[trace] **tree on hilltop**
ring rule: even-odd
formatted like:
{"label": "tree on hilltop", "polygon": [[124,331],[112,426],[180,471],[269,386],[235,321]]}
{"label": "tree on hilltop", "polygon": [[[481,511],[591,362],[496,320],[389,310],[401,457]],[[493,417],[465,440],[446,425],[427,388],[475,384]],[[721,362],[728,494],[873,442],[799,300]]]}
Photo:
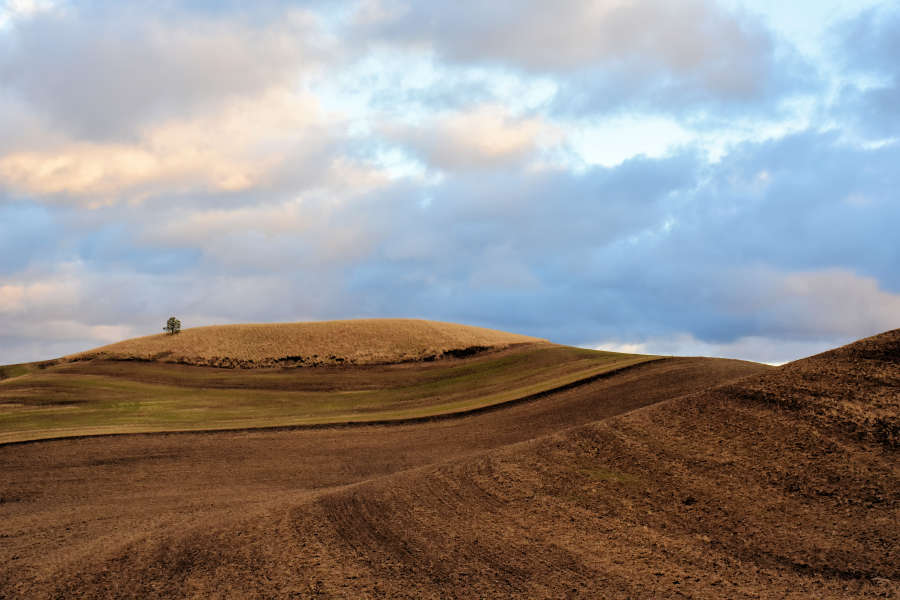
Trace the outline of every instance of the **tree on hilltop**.
{"label": "tree on hilltop", "polygon": [[179,333],[181,330],[181,322],[176,317],[172,316],[168,320],[164,329],[168,334],[173,335]]}

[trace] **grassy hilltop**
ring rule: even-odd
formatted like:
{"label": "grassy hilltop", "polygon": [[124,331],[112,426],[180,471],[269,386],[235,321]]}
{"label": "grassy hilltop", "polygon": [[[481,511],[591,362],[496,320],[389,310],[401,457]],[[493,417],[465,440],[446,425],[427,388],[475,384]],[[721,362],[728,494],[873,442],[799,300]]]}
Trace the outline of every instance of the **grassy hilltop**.
{"label": "grassy hilltop", "polygon": [[513,401],[656,358],[558,346],[536,338],[468,326],[424,321],[388,319],[258,325],[233,325],[190,329],[176,335],[163,334],[128,340],[47,363],[0,367],[0,442],[92,434],[287,426],[412,419],[464,412]]}
{"label": "grassy hilltop", "polygon": [[222,325],[187,329],[176,335],[159,334],[127,340],[67,357],[71,359],[107,358],[117,360],[134,359],[229,367],[266,367],[294,365],[353,364],[393,363],[426,360],[491,348],[542,341],[537,338],[467,325],[411,319],[360,319],[337,321],[288,323]]}

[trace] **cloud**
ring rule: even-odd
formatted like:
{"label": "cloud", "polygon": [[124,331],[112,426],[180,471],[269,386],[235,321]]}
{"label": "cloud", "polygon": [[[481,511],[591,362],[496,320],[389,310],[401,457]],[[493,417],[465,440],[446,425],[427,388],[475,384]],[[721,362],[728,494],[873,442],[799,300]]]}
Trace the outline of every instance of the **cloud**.
{"label": "cloud", "polygon": [[153,17],[124,5],[95,12],[73,4],[62,10],[35,13],[31,18],[16,21],[8,31],[0,35],[0,79],[4,93],[17,98],[48,121],[48,126],[65,131],[76,139],[100,141],[128,139],[150,122],[175,116],[197,117],[226,103],[273,89],[286,89],[296,83],[302,71],[320,63],[322,56],[315,48],[318,37],[316,21],[311,13],[299,10],[285,11],[278,21],[258,28],[227,19],[197,18],[185,13],[165,20],[166,11],[154,11]]}
{"label": "cloud", "polygon": [[770,306],[780,305],[777,310],[777,318],[771,329],[784,333],[816,334],[825,335],[832,334],[848,337],[858,336],[860,332],[877,333],[900,326],[900,294],[885,292],[875,278],[860,276],[837,268],[811,273],[792,273],[781,276],[770,297]]}
{"label": "cloud", "polygon": [[[408,199],[400,203],[400,190],[388,190],[395,202],[371,206],[391,218],[391,223],[373,211],[368,228],[382,232],[367,260],[349,266],[352,296],[363,297],[373,312],[420,313],[426,309],[447,318],[492,323],[571,343],[585,343],[602,336],[639,340],[652,336],[689,334],[703,343],[725,345],[749,337],[814,343],[862,336],[900,325],[896,301],[900,286],[895,267],[900,250],[891,231],[898,206],[892,201],[897,147],[861,150],[828,134],[802,134],[777,141],[743,145],[711,169],[689,153],[663,159],[634,159],[614,168],[590,170],[580,176],[562,173],[459,174],[418,193],[429,196],[430,204],[420,206],[415,189],[407,190]],[[867,202],[847,201],[856,194]]]}
{"label": "cloud", "polygon": [[711,1],[695,0],[675,4],[658,0],[623,2],[613,0],[577,1],[549,4],[539,1],[482,3],[468,0],[454,3],[400,2],[369,4],[360,30],[376,39],[430,51],[449,63],[499,66],[536,74],[551,74],[563,82],[556,101],[559,109],[578,112],[620,108],[625,104],[645,103],[663,111],[708,105],[765,103],[810,83],[808,70],[790,48],[777,42],[761,22],[746,14],[727,12]]}
{"label": "cloud", "polygon": [[[321,2],[281,5],[275,0],[250,8],[240,3],[61,3],[53,9],[19,14],[0,27],[0,263],[0,361],[45,358],[104,343],[115,335],[155,333],[172,313],[188,326],[213,323],[388,316],[414,316],[484,325],[576,344],[608,343],[660,352],[720,353],[776,362],[898,325],[900,245],[897,239],[900,144],[890,140],[894,106],[876,99],[896,86],[894,13],[873,11],[844,26],[844,61],[835,81],[851,84],[832,106],[806,96],[798,121],[756,119],[810,89],[807,77],[833,72],[809,70],[761,21],[704,0],[572,3],[365,3],[355,12]],[[851,134],[863,122],[873,143],[855,143]]]}
{"label": "cloud", "polygon": [[843,344],[851,340],[844,338],[828,338],[816,340],[789,340],[756,336],[742,337],[728,343],[712,343],[699,340],[687,332],[666,337],[651,338],[640,342],[624,342],[617,340],[608,340],[592,345],[594,349],[618,352],[677,356],[704,356],[739,359],[778,365],[803,357],[810,356]]}
{"label": "cloud", "polygon": [[134,336],[134,329],[126,325],[89,325],[73,320],[50,320],[42,322],[40,328],[36,328],[33,324],[23,323],[15,324],[4,332],[5,337],[27,339],[33,342],[39,342],[56,344],[68,342],[84,343],[87,339],[92,343],[106,344],[111,343]]}
{"label": "cloud", "polygon": [[720,338],[698,336],[695,332],[674,330],[665,336],[639,336],[631,340],[611,339],[590,344],[594,348],[616,351],[674,355],[698,355],[737,358],[778,364],[824,351],[865,336],[900,327],[900,294],[884,291],[874,278],[860,276],[847,270],[833,269],[805,272],[781,272],[770,269],[745,270],[724,282],[713,302],[697,309],[718,312],[712,318],[722,319],[725,313],[737,320],[747,320],[751,325],[742,329],[753,334],[730,334]]}
{"label": "cloud", "polygon": [[145,126],[130,143],[65,141],[40,150],[18,150],[0,156],[0,184],[17,194],[49,198],[71,199],[94,207],[126,200],[139,200],[162,194],[168,195],[195,192],[228,194],[251,188],[265,187],[284,177],[285,163],[290,162],[293,173],[305,173],[307,186],[319,180],[314,174],[328,171],[327,161],[335,159],[326,149],[336,142],[337,132],[330,129],[329,119],[310,95],[271,91],[256,97],[244,98],[219,106],[217,110],[189,119],[172,119]]}
{"label": "cloud", "polygon": [[[786,348],[820,348],[820,343],[839,343],[900,325],[900,281],[895,268],[900,257],[892,227],[900,218],[893,200],[898,147],[886,146],[866,150],[841,142],[837,135],[804,133],[774,141],[740,145],[711,169],[700,154],[687,149],[668,157],[630,159],[614,167],[591,167],[577,174],[558,167],[536,170],[517,163],[491,169],[448,171],[441,180],[383,179],[377,185],[359,187],[332,182],[321,189],[277,199],[238,195],[230,205],[166,202],[107,209],[92,219],[54,219],[69,231],[59,237],[94,241],[74,244],[79,253],[78,298],[105,297],[100,306],[81,300],[65,301],[59,312],[32,310],[32,321],[59,319],[76,312],[91,326],[137,323],[155,330],[162,311],[185,315],[185,323],[369,316],[416,316],[480,324],[529,333],[565,343],[594,344],[599,340],[646,344],[688,336],[703,348],[761,352],[762,340],[783,340]],[[52,270],[40,280],[70,281]],[[773,351],[773,362],[797,357]]]}
{"label": "cloud", "polygon": [[513,117],[501,106],[481,105],[470,110],[438,115],[416,125],[395,124],[385,125],[381,129],[387,139],[399,142],[429,165],[444,170],[490,169],[507,166],[534,158],[541,146],[558,142],[562,136],[554,127],[538,117]]}
{"label": "cloud", "polygon": [[900,145],[894,144],[869,149],[843,142],[836,132],[823,133],[805,132],[766,142],[743,144],[710,168],[708,183],[698,190],[697,210],[682,213],[674,237],[686,251],[707,255],[709,247],[720,248],[721,259],[746,262],[753,260],[791,270],[810,270],[827,267],[861,270],[864,275],[875,276],[892,291],[900,291],[900,278],[892,266],[900,257],[900,247],[896,244],[889,224],[900,217],[900,205],[895,202],[897,178],[893,165],[900,159]]}
{"label": "cloud", "polygon": [[141,238],[148,243],[200,249],[203,256],[214,265],[223,266],[231,272],[247,270],[266,273],[295,272],[300,269],[322,272],[340,268],[365,256],[378,232],[373,229],[368,212],[355,205],[335,205],[326,198],[311,198],[307,201],[296,201],[220,210],[176,211],[165,223],[142,232]]}
{"label": "cloud", "polygon": [[56,3],[52,0],[6,0],[0,8],[0,28],[8,26],[18,20],[26,19],[42,12],[53,11],[56,7]]}
{"label": "cloud", "polygon": [[[900,67],[897,60],[900,50],[900,9],[879,7],[868,9],[849,21],[841,23],[833,29],[832,35],[837,41],[839,58],[855,77],[843,87],[838,109],[844,118],[857,123],[866,135],[879,139],[900,136]],[[859,82],[859,76],[864,77],[864,82]]]}
{"label": "cloud", "polygon": [[[153,333],[168,314],[176,314],[187,324],[376,316],[414,316],[479,324],[537,335],[564,343],[594,345],[599,343],[632,344],[651,352],[710,353],[778,362],[900,325],[900,287],[895,268],[898,249],[891,236],[891,186],[897,149],[888,146],[864,151],[843,145],[835,136],[806,134],[775,142],[742,145],[711,172],[700,155],[686,151],[670,157],[632,159],[612,168],[593,167],[578,175],[564,170],[531,170],[509,165],[506,170],[449,172],[439,183],[400,179],[334,199],[329,193],[219,208],[168,204],[112,209],[109,218],[128,227],[108,244],[134,257],[118,263],[103,248],[105,220],[64,220],[69,236],[98,240],[101,248],[88,253],[82,245],[80,262],[60,271],[52,268],[6,278],[0,324],[30,322],[35,332],[17,329],[17,348],[63,348],[42,343],[39,323],[73,320],[89,327],[131,327],[135,333]],[[197,252],[197,259],[177,259],[164,271],[138,270],[144,256],[174,251]],[[104,342],[95,337],[71,341],[68,352]],[[848,189],[868,199],[865,203],[847,201]],[[864,181],[855,176],[862,164],[871,170]],[[62,292],[42,286],[63,285]]]}
{"label": "cloud", "polygon": [[161,197],[232,196],[245,192],[296,193],[322,184],[323,180],[362,176],[356,161],[339,150],[345,134],[339,115],[323,110],[317,98],[304,89],[303,80],[329,60],[330,42],[316,13],[303,7],[272,7],[240,20],[224,6],[212,11],[195,4],[182,10],[171,4],[147,6],[102,3],[70,3],[14,19],[0,34],[0,198],[66,201],[94,208]]}

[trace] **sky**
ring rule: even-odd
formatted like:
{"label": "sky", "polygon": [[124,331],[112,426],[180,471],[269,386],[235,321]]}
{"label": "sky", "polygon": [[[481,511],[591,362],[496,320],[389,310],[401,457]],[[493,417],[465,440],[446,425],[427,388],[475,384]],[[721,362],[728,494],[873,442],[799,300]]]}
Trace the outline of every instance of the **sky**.
{"label": "sky", "polygon": [[662,354],[726,356],[778,364],[900,326],[900,8],[895,2],[691,0],[515,0],[438,2],[397,0],[224,1],[0,0],[0,364],[41,360],[160,330],[172,314],[187,327],[225,323],[298,321],[370,317],[413,317],[480,325],[587,347]]}

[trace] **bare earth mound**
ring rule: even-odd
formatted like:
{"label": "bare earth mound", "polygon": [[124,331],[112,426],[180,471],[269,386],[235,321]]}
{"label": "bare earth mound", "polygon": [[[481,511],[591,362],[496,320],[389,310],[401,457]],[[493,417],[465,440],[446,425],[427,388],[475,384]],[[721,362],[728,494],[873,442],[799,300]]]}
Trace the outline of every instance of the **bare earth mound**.
{"label": "bare earth mound", "polygon": [[119,360],[149,360],[230,367],[266,367],[292,365],[368,364],[431,360],[447,355],[464,355],[486,349],[504,347],[514,344],[543,341],[536,338],[477,327],[448,323],[410,319],[361,319],[357,320],[293,323],[225,325],[187,329],[176,335],[159,334],[123,341],[67,357],[78,360],[99,358]]}

